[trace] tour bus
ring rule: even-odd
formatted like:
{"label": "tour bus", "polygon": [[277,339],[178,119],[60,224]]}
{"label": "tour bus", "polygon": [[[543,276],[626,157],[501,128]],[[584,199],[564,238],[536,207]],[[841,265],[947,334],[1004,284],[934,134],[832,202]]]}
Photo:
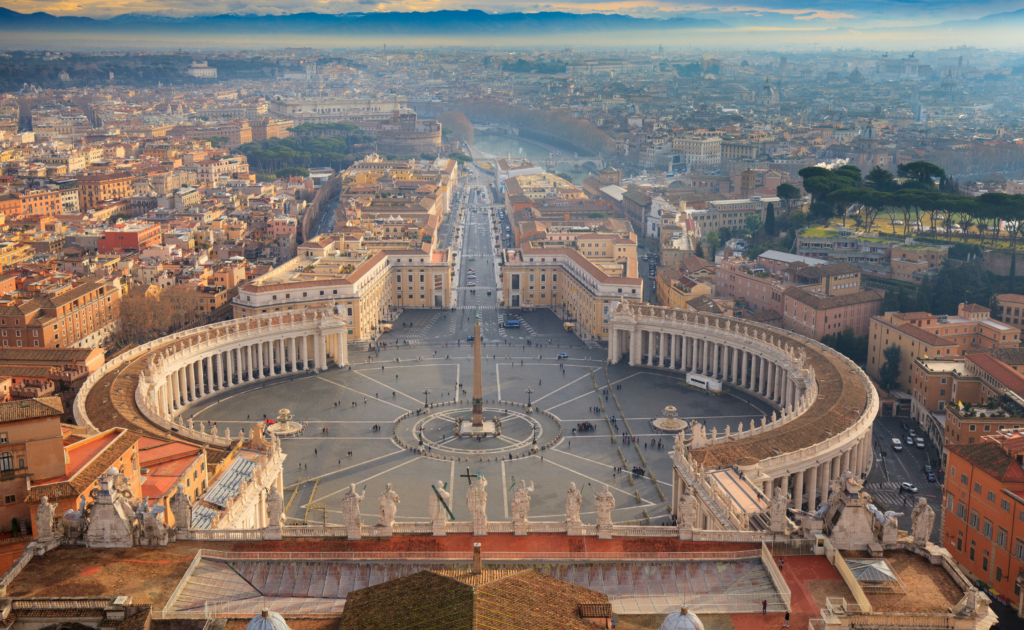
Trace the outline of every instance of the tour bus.
{"label": "tour bus", "polygon": [[709,391],[720,392],[722,388],[721,381],[704,376],[692,374],[687,374],[686,379],[686,384]]}
{"label": "tour bus", "polygon": [[505,322],[505,328],[520,328],[521,324],[520,320],[515,319],[511,319]]}

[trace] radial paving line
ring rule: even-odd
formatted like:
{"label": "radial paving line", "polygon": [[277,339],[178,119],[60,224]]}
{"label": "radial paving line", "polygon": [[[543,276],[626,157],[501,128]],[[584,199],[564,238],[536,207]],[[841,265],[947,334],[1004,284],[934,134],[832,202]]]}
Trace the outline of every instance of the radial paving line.
{"label": "radial paving line", "polygon": [[610,418],[607,413],[600,395],[599,389],[596,380],[593,369],[591,367],[590,372],[592,379],[595,392],[598,396],[599,402],[601,406],[602,412],[608,424],[610,432],[610,439],[612,443],[616,443],[615,431]]}
{"label": "radial paving line", "polygon": [[[635,449],[644,465],[645,470],[649,467],[637,443],[629,425],[625,418],[611,384],[606,363],[605,369],[606,375],[606,379],[609,383],[608,387],[616,403],[616,406],[622,416],[623,420]],[[666,500],[663,492],[653,472],[648,472],[649,477],[663,502]]]}

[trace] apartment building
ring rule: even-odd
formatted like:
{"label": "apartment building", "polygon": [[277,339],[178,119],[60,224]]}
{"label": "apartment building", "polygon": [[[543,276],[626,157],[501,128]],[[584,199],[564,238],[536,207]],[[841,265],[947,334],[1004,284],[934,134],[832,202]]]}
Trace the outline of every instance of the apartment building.
{"label": "apartment building", "polygon": [[658,305],[682,309],[687,308],[690,302],[699,297],[713,297],[715,293],[715,284],[706,279],[699,279],[687,273],[684,267],[660,267],[657,273],[656,293]]}
{"label": "apartment building", "polygon": [[1016,294],[1000,294],[995,296],[995,307],[992,313],[993,318],[1008,324],[1019,325],[1024,324],[1024,295]]}
{"label": "apartment building", "polygon": [[1016,602],[1017,576],[1024,571],[1024,468],[1021,463],[1024,458],[1024,432],[1010,429],[982,438],[978,443],[949,446],[945,480],[943,508],[940,516],[941,544],[948,550],[959,567],[969,578],[981,581]]}
{"label": "apartment building", "polygon": [[521,250],[507,250],[503,251],[502,290],[502,303],[508,308],[523,308],[542,307],[549,308],[565,320],[576,322],[579,334],[607,340],[608,333],[607,322],[608,313],[615,302],[626,300],[643,301],[643,282],[627,264],[618,262],[599,263],[589,260],[574,249],[551,243],[528,243]]}
{"label": "apartment building", "polygon": [[715,169],[721,163],[722,155],[722,139],[716,136],[708,137],[684,136],[672,138],[672,152],[679,155],[682,161],[691,168],[700,169]]}
{"label": "apartment building", "polygon": [[10,525],[12,518],[31,523],[31,513],[26,501],[31,478],[43,479],[65,473],[65,466],[62,448],[62,434],[60,418],[64,411],[63,403],[57,396],[35,399],[0,403],[0,494],[3,498],[3,508],[0,512],[0,518],[5,525]]}
{"label": "apartment building", "polygon": [[134,194],[133,183],[133,176],[126,174],[112,173],[85,175],[77,178],[79,194],[79,208],[84,211],[91,210],[99,206],[106,200],[115,200],[130,197]]}
{"label": "apartment building", "polygon": [[866,370],[871,377],[878,380],[880,367],[885,361],[883,354],[887,346],[898,345],[901,349],[900,377],[897,387],[907,393],[912,393],[911,366],[918,357],[938,358],[943,357],[955,358],[983,349],[1015,348],[1021,345],[1020,328],[991,319],[988,308],[973,304],[960,304],[957,316],[935,315],[924,312],[905,313],[889,312],[870,318],[869,333],[868,360]]}
{"label": "apartment building", "polygon": [[112,329],[116,320],[120,298],[120,289],[116,281],[99,280],[84,282],[55,295],[34,298],[20,303],[0,306],[0,348],[53,348],[98,347]]}
{"label": "apartment building", "polygon": [[447,251],[435,252],[411,249],[382,249],[371,255],[364,251],[348,250],[343,239],[321,239],[301,246],[297,257],[241,286],[232,303],[234,317],[293,310],[328,308],[333,305],[340,306],[350,326],[349,334],[352,339],[369,339],[379,330],[381,323],[400,308],[441,308],[450,305],[452,264]]}
{"label": "apartment building", "polygon": [[782,294],[782,328],[793,331],[813,339],[819,340],[826,335],[842,333],[846,328],[851,328],[856,336],[865,336],[869,331],[871,318],[881,314],[884,295],[882,291],[869,290],[863,291],[842,290],[838,293],[824,294],[810,291],[799,286],[790,285]]}
{"label": "apartment building", "polygon": [[[833,235],[811,237],[800,233],[797,238],[796,251],[798,255],[836,262],[846,262],[862,266],[869,265],[884,267],[889,263],[893,242],[876,239],[869,239],[853,236],[851,230],[840,229]],[[879,273],[884,273],[884,269],[879,269]]]}
{"label": "apartment building", "polygon": [[158,245],[161,237],[161,227],[155,224],[138,222],[134,222],[105,229],[98,242],[98,254],[105,254],[126,250],[141,251],[151,246]]}
{"label": "apartment building", "polygon": [[693,220],[696,226],[703,235],[724,227],[735,229],[744,227],[747,216],[757,216],[763,223],[768,203],[772,203],[776,209],[780,208],[780,199],[776,197],[763,197],[756,196],[744,199],[708,201],[706,209],[686,209],[687,217]]}
{"label": "apartment building", "polygon": [[943,263],[948,257],[949,246],[913,244],[902,244],[892,246],[891,255],[892,277],[897,280],[920,284],[925,277],[937,274]]}

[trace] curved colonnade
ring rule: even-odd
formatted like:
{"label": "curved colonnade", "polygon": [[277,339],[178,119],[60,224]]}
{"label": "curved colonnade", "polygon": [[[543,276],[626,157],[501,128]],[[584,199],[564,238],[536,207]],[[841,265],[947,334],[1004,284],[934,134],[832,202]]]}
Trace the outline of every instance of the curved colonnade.
{"label": "curved colonnade", "polygon": [[[864,372],[848,358],[819,343],[784,330],[727,317],[661,307],[620,302],[609,315],[609,361],[616,364],[628,355],[630,365],[651,367],[685,375],[689,373],[704,375],[770,403],[777,411],[772,420],[736,433],[694,432],[684,462],[676,461],[672,503],[674,511],[688,483],[701,486],[691,477],[697,472],[734,467],[768,499],[778,487],[791,496],[793,508],[815,511],[826,501],[830,483],[847,471],[862,479],[872,466],[872,424],[879,408],[877,392]],[[707,514],[711,530],[720,527],[732,529],[726,519]]]}
{"label": "curved colonnade", "polygon": [[303,311],[284,314],[260,315],[214,323],[158,339],[116,356],[88,378],[75,400],[74,415],[78,424],[102,431],[119,425],[160,437],[174,437],[208,446],[228,448],[232,440],[229,434],[206,433],[201,423],[197,427],[183,415],[192,405],[228,390],[286,374],[327,369],[329,359],[341,366],[347,363],[347,324],[341,316],[329,311]]}

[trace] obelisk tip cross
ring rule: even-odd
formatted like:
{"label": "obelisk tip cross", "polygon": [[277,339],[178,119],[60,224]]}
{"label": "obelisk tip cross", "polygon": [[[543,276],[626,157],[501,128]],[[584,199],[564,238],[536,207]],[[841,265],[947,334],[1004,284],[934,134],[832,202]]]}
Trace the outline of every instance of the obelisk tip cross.
{"label": "obelisk tip cross", "polygon": [[482,405],[483,401],[482,394],[481,329],[479,321],[475,324],[474,345],[474,371],[472,421],[472,426],[477,427],[482,427],[484,420]]}

